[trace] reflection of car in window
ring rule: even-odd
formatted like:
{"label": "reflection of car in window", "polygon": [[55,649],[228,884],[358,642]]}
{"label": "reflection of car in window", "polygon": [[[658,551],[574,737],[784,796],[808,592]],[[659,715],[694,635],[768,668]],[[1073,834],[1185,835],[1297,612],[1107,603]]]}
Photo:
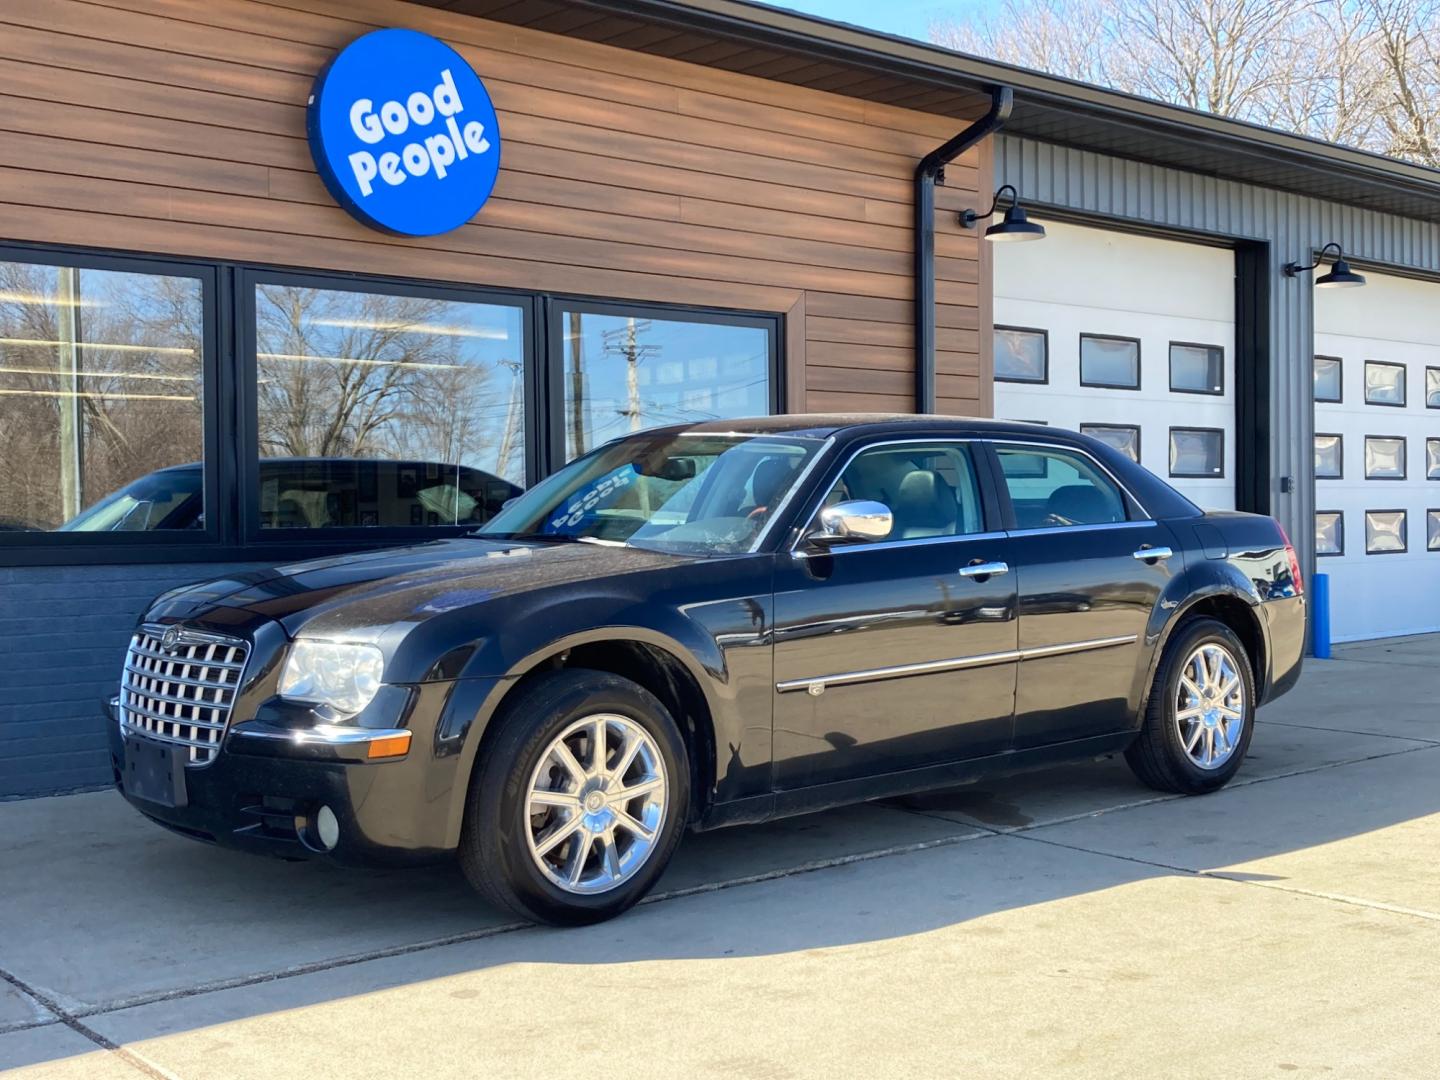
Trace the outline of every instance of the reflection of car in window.
{"label": "reflection of car in window", "polygon": [[[501,478],[471,467],[431,462],[324,458],[266,458],[259,461],[259,519],[262,528],[305,528],[479,525],[490,519],[523,489]],[[63,531],[149,531],[203,528],[202,467],[198,462],[159,470],[141,477],[92,506],[59,528]]]}

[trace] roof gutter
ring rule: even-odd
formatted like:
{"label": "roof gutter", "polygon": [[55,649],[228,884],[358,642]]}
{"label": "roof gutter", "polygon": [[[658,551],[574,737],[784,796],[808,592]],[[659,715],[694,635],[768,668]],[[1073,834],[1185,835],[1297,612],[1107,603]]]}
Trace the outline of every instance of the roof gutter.
{"label": "roof gutter", "polygon": [[918,413],[933,413],[936,407],[936,291],[934,246],[935,184],[944,182],[944,168],[951,161],[1003,126],[1013,110],[1013,91],[1008,85],[990,88],[991,106],[987,112],[951,139],[930,152],[917,164],[914,177],[914,211],[915,299],[914,322],[915,352],[915,406]]}

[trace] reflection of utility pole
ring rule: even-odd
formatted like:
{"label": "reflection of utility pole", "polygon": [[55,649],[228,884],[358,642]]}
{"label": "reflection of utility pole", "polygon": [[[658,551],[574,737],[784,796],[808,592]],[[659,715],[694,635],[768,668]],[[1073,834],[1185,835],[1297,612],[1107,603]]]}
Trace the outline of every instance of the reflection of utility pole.
{"label": "reflection of utility pole", "polygon": [[80,392],[80,322],[78,269],[71,267],[59,267],[57,271],[58,345],[57,360],[60,388],[59,404],[60,426],[59,436],[61,519],[68,521],[79,514],[83,503],[83,482],[82,459],[83,425]]}
{"label": "reflection of utility pole", "polygon": [[511,392],[505,426],[497,455],[497,466],[503,475],[509,475],[508,468],[521,418],[522,386],[520,376],[524,365],[518,361],[500,360],[497,365],[510,369],[512,375]]}
{"label": "reflection of utility pole", "polygon": [[568,314],[569,327],[568,334],[571,356],[570,381],[570,446],[571,456],[577,457],[585,453],[587,449],[584,420],[586,403],[583,364],[583,345],[581,331],[581,312],[573,311]]}
{"label": "reflection of utility pole", "polygon": [[626,319],[626,326],[602,332],[605,353],[623,356],[627,364],[627,408],[618,411],[629,418],[629,431],[640,431],[643,411],[639,393],[638,366],[642,360],[658,354],[659,345],[641,345],[638,340],[639,333],[650,329],[652,321],[648,319],[638,320],[632,317]]}

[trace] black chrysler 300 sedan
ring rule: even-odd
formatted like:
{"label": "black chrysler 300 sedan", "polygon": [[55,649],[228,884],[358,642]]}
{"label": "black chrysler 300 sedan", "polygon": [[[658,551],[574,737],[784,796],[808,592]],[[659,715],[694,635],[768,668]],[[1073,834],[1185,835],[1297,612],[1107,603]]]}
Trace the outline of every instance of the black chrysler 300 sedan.
{"label": "black chrysler 300 sedan", "polygon": [[186,835],[239,848],[358,864],[455,855],[483,895],[534,920],[574,924],[611,917],[638,901],[661,875],[687,827],[708,828],[963,782],[1002,771],[1123,751],[1141,781],[1162,790],[1198,794],[1221,788],[1242,764],[1258,705],[1297,681],[1304,639],[1304,602],[1295,553],[1272,518],[1201,509],[1106,445],[1073,433],[1025,425],[949,419],[791,416],[650,430],[602,446],[518,497],[477,533],[411,547],[302,563],[181,588],[158,598],[134,634],[114,708],[113,763],[120,790],[145,815]]}

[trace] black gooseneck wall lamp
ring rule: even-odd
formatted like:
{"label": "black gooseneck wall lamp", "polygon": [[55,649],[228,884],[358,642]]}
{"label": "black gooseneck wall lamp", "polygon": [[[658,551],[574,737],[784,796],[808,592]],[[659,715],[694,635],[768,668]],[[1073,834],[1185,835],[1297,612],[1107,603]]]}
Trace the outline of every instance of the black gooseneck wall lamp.
{"label": "black gooseneck wall lamp", "polygon": [[1312,264],[1303,265],[1293,262],[1287,263],[1282,270],[1287,277],[1295,277],[1320,266],[1326,254],[1333,248],[1336,255],[1335,261],[1330,271],[1317,278],[1314,283],[1315,288],[1351,288],[1364,286],[1367,282],[1364,276],[1352,270],[1345,258],[1341,244],[1330,242],[1323,247]]}
{"label": "black gooseneck wall lamp", "polygon": [[989,225],[984,234],[986,239],[993,242],[1014,242],[1038,240],[1045,237],[1044,226],[1029,221],[1025,211],[1019,202],[1018,193],[1013,185],[1006,184],[997,190],[991,207],[982,213],[969,208],[960,214],[960,224],[966,228],[975,228],[981,218],[990,218],[999,208],[1002,197],[1008,192],[1010,196],[1010,204],[1001,223]]}

